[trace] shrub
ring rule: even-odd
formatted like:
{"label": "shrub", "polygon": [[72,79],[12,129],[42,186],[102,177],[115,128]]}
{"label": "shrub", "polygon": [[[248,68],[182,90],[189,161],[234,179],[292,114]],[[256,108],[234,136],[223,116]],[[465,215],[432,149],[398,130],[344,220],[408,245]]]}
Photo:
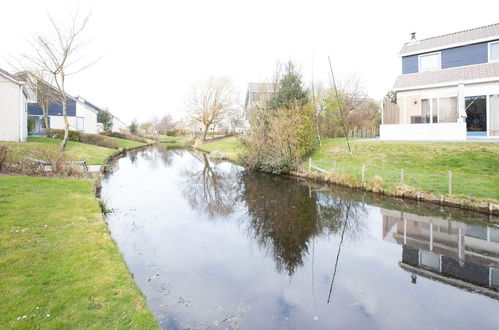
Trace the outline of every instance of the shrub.
{"label": "shrub", "polygon": [[10,147],[7,145],[0,145],[0,170],[2,170],[6,164],[6,162],[7,162],[10,150]]}
{"label": "shrub", "polygon": [[58,150],[45,147],[35,146],[28,148],[27,152],[19,150],[12,149],[5,145],[0,145],[0,169],[6,172],[27,175],[58,176],[71,177],[79,177],[83,175],[83,170],[80,165],[77,165],[71,158],[66,155],[59,159]]}
{"label": "shrub", "polygon": [[106,136],[129,140],[138,142],[142,143],[146,143],[148,142],[144,139],[135,135],[133,135],[129,133],[110,132],[108,133],[104,133]]}
{"label": "shrub", "polygon": [[[69,131],[68,139],[71,141],[80,142],[104,147],[118,149],[117,143],[115,140],[103,135],[94,134],[90,134],[77,131]],[[50,129],[48,133],[48,137],[59,139],[64,139],[64,130],[58,129]]]}

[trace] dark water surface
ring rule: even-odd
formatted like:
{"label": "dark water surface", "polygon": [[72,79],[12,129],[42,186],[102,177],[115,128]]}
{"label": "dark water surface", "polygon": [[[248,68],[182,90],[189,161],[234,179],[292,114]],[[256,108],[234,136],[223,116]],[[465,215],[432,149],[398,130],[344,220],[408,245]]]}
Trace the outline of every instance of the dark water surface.
{"label": "dark water surface", "polygon": [[226,162],[214,163],[204,155],[184,150],[168,150],[162,146],[132,153],[118,160],[103,182],[102,197],[113,211],[107,218],[110,230],[139,286],[163,329],[232,329],[499,329],[499,230],[495,219],[477,214],[440,209],[434,206],[410,204],[380,197],[278,177],[247,173],[241,168]]}

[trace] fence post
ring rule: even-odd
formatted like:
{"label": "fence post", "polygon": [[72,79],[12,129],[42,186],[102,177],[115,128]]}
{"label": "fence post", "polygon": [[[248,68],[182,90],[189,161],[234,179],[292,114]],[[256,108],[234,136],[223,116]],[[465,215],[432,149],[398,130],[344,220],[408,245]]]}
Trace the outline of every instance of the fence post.
{"label": "fence post", "polygon": [[333,163],[333,172],[336,172],[336,160],[334,160]]}
{"label": "fence post", "polygon": [[308,171],[311,172],[312,161],[310,157],[309,160]]}
{"label": "fence post", "polygon": [[362,184],[365,184],[365,166],[366,165],[362,164]]}
{"label": "fence post", "polygon": [[452,171],[448,171],[448,194],[451,195],[452,193]]}
{"label": "fence post", "polygon": [[403,185],[404,183],[404,169],[401,169],[400,172],[400,180]]}

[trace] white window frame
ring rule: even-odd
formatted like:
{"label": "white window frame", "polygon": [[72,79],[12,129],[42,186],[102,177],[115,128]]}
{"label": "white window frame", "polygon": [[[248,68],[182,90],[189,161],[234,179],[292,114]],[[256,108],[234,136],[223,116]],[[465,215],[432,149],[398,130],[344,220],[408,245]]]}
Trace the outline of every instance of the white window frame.
{"label": "white window frame", "polygon": [[[432,52],[434,53],[429,53],[418,55],[418,72],[425,72],[439,70],[441,69],[441,52]],[[432,55],[438,55],[438,67],[434,69],[424,70],[421,69],[421,57],[431,56]]]}
{"label": "white window frame", "polygon": [[495,44],[499,44],[499,41],[492,41],[494,42],[489,42],[488,45],[488,62],[494,62],[499,61],[499,58],[494,60],[492,59],[491,58],[491,45]]}
{"label": "white window frame", "polygon": [[[76,117],[76,127],[78,131],[84,131],[85,127],[85,117]],[[84,127],[80,128],[78,123],[78,119],[81,119],[82,121],[83,126]]]}

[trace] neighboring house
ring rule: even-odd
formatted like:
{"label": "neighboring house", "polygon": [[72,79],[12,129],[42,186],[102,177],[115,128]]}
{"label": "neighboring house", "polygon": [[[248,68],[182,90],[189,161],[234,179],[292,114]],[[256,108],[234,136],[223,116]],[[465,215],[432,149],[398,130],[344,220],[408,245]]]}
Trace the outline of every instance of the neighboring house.
{"label": "neighboring house", "polygon": [[0,141],[9,141],[26,142],[28,130],[27,123],[27,112],[28,92],[24,82],[17,77],[1,69],[0,70]]}
{"label": "neighboring house", "polygon": [[127,125],[117,117],[113,115],[113,119],[112,132],[116,132],[120,133],[129,132],[128,125]]}
{"label": "neighboring house", "polygon": [[402,61],[402,74],[397,79],[393,88],[397,96],[396,104],[384,101],[383,108],[382,124],[380,128],[380,139],[385,140],[466,140],[467,136],[482,137],[499,137],[499,23],[482,27],[416,41],[414,32],[411,41],[405,44],[399,54]]}
{"label": "neighboring house", "polygon": [[[67,95],[66,105],[67,113],[67,117],[69,124],[69,129],[72,130],[95,134],[98,133],[97,128],[97,117],[98,111],[86,105],[83,98],[79,97],[74,97]],[[52,129],[65,129],[62,106],[60,101],[49,104],[48,111],[49,127]],[[38,135],[43,133],[43,116],[42,109],[36,101],[28,104],[28,112],[29,116],[35,119],[35,124],[34,129],[29,133],[33,135]]]}
{"label": "neighboring house", "polygon": [[[42,96],[37,94],[41,89],[46,94],[52,94],[51,101],[48,107],[48,120],[49,128],[56,129],[64,129],[65,127],[61,100],[55,87],[42,80],[38,80],[35,87],[31,86],[30,96],[28,106],[28,115],[33,121],[34,125],[29,133],[31,135],[39,135],[45,133],[43,117],[43,112],[39,104],[40,101],[43,102]],[[75,97],[66,94],[66,103],[67,117],[69,124],[69,129],[95,134],[98,133],[97,126],[97,116],[99,109],[91,105],[83,98],[79,96]],[[29,73],[25,72],[21,72],[16,75],[20,80],[27,81]],[[38,88],[40,84],[44,84],[43,88]]]}
{"label": "neighboring house", "polygon": [[273,83],[249,83],[246,94],[244,108],[244,113],[245,127],[249,127],[249,121],[251,114],[252,110],[259,104],[267,100],[276,92],[277,84]]}
{"label": "neighboring house", "polygon": [[[112,115],[113,119],[111,131],[113,132],[122,133],[126,131],[128,131],[128,126],[116,116]],[[94,110],[97,114],[102,111],[107,111],[104,109],[99,107],[85,99],[84,99],[80,96],[77,98],[82,99],[84,105],[90,109]],[[97,124],[96,133],[99,133],[103,131],[103,128],[101,124]]]}

